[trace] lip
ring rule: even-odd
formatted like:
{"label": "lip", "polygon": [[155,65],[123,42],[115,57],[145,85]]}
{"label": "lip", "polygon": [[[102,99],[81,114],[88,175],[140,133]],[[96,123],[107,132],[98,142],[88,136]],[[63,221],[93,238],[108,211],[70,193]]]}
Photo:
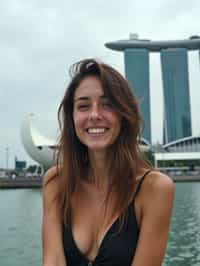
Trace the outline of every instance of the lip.
{"label": "lip", "polygon": [[[94,134],[92,133],[89,133],[89,129],[105,129],[105,132],[100,132],[99,135],[100,133],[104,133],[109,130],[109,128],[104,126],[89,126],[91,127],[87,127],[86,130],[89,134]],[[97,134],[99,133],[93,133],[96,134]]]}
{"label": "lip", "polygon": [[[105,136],[109,130],[109,128],[107,127],[88,127],[86,130],[87,134],[91,137],[95,138],[96,136],[96,138]],[[103,132],[90,132],[89,134],[88,130],[91,128],[100,128],[98,129],[102,128],[100,129],[104,128],[106,130]]]}

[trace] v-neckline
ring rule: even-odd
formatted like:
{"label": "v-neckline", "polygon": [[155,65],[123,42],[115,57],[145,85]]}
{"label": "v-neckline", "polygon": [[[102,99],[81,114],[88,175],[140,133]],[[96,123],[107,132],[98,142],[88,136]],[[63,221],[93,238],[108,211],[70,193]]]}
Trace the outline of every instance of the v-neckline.
{"label": "v-neckline", "polygon": [[[73,244],[75,248],[82,258],[88,262],[86,263],[92,262],[92,263],[96,262],[96,261],[100,254],[102,247],[110,232],[111,232],[113,228],[119,220],[120,216],[118,216],[118,218],[117,216],[109,227],[108,225],[108,227],[104,234],[102,238],[96,255],[93,260],[91,260],[81,251],[77,245],[76,241],[75,241],[72,229],[71,225],[70,227],[70,233]],[[131,212],[135,213],[134,214],[137,226],[137,230],[139,231],[140,230],[139,227],[138,221],[137,221],[135,204],[134,199],[135,199],[134,196],[132,200],[129,204],[126,211],[129,211],[129,209],[132,205],[133,202],[133,209],[131,209]]]}
{"label": "v-neckline", "polygon": [[[104,233],[104,234],[100,242],[100,244],[96,255],[93,260],[91,260],[88,258],[86,256],[79,248],[77,245],[76,241],[75,241],[72,229],[71,225],[70,227],[70,233],[73,244],[75,248],[82,258],[87,261],[87,263],[91,262],[92,263],[96,262],[97,258],[98,258],[101,251],[103,245],[106,239],[109,234],[110,230],[111,231],[118,221],[120,217],[120,215],[113,220],[113,221],[109,227],[108,225],[108,227]],[[136,215],[135,202],[135,198],[137,194],[138,186],[139,188],[141,180],[147,174],[151,171],[147,171],[142,177],[139,181],[139,182],[133,194],[133,197],[131,201],[128,206],[126,211],[128,211],[131,205],[132,203],[133,205],[133,209],[135,210],[132,210],[134,213],[137,225],[137,229],[140,230]]]}
{"label": "v-neckline", "polygon": [[71,225],[70,228],[70,232],[72,241],[74,246],[78,252],[87,262],[91,262],[94,263],[97,259],[98,258],[103,245],[106,239],[109,234],[110,230],[111,232],[114,226],[115,226],[118,221],[120,216],[119,216],[114,219],[114,220],[104,233],[104,234],[100,242],[100,244],[96,255],[93,260],[91,260],[84,254],[83,253],[79,248],[77,245],[76,241],[75,241]]}

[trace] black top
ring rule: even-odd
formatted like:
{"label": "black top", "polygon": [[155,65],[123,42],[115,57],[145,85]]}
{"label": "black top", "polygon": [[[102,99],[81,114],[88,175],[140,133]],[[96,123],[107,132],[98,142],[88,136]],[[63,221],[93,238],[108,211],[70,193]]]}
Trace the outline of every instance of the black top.
{"label": "black top", "polygon": [[145,177],[150,171],[150,170],[144,174],[139,183],[136,190],[132,200],[127,209],[126,214],[126,218],[122,228],[118,233],[119,227],[119,217],[115,220],[106,233],[102,241],[97,255],[93,261],[89,261],[84,255],[78,248],[74,240],[72,231],[70,225],[63,226],[63,241],[64,251],[67,261],[67,266],[93,266],[91,265],[100,266],[131,266],[136,249],[139,236],[139,227],[136,219],[135,208],[132,207],[135,206],[135,199],[141,187],[143,181]]}

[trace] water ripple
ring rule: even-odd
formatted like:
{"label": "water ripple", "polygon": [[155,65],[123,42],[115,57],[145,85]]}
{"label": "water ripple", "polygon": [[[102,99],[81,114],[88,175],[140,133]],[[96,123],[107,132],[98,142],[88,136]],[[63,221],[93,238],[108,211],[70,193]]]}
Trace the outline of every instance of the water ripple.
{"label": "water ripple", "polygon": [[200,184],[188,183],[176,184],[176,191],[175,202],[169,240],[164,265],[167,266],[175,265],[176,266],[192,266],[197,265],[199,266],[200,258],[199,253],[200,255]]}
{"label": "water ripple", "polygon": [[[16,266],[26,266],[24,265],[40,266],[42,261],[41,256],[41,232],[42,210],[41,190],[4,190],[0,195],[0,202],[6,202],[6,205],[0,203],[0,222],[1,226],[0,231],[0,239],[2,239],[0,246],[0,265],[7,266],[13,265]],[[176,191],[175,202],[167,250],[163,266],[200,266],[200,183],[176,183]]]}

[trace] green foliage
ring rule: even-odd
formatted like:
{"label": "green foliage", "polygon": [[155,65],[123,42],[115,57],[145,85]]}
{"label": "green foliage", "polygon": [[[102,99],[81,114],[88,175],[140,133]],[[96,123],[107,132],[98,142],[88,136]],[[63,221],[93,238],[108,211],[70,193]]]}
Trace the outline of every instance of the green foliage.
{"label": "green foliage", "polygon": [[155,165],[154,160],[154,154],[152,150],[148,150],[148,151],[143,152],[144,159],[153,166],[155,166],[154,163]]}
{"label": "green foliage", "polygon": [[166,161],[168,160],[164,161],[164,160],[162,161],[158,161],[158,167],[178,167],[191,166],[189,167],[196,166],[200,166],[200,160],[172,160]]}
{"label": "green foliage", "polygon": [[37,169],[37,165],[29,165],[27,169],[25,170],[29,173],[35,173],[36,169]]}
{"label": "green foliage", "polygon": [[26,170],[27,173],[31,173],[32,174],[37,173],[38,174],[42,174],[42,166],[34,165],[29,165],[27,169]]}

